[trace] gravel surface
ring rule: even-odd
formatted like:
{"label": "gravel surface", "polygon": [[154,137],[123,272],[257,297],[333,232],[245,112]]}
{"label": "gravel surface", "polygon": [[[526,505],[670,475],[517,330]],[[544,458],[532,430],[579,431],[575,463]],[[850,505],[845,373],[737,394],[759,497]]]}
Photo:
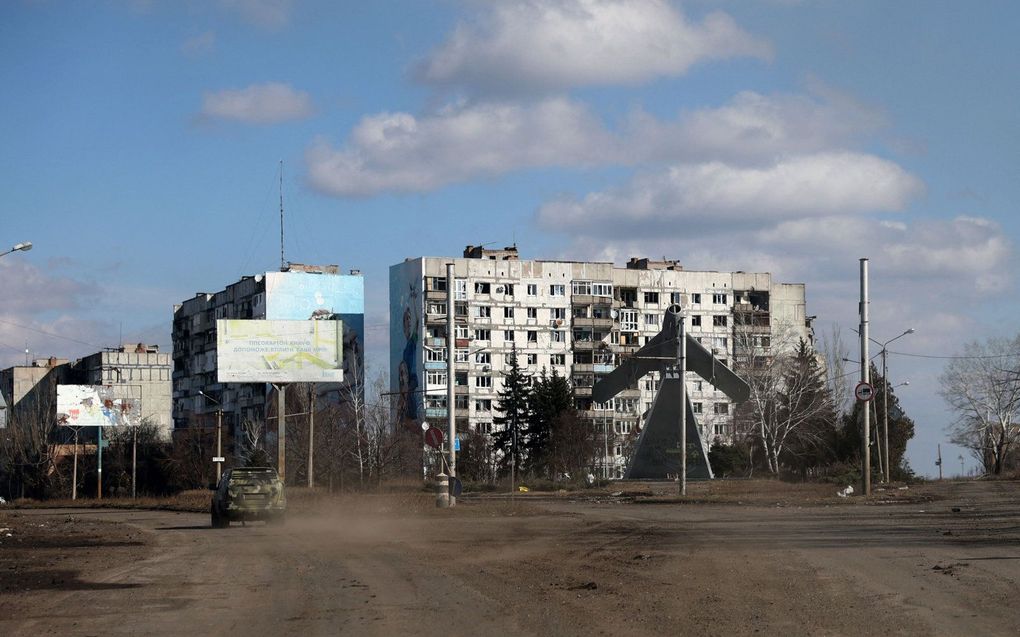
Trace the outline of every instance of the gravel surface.
{"label": "gravel surface", "polygon": [[633,485],[603,497],[558,496],[465,498],[454,509],[436,510],[425,496],[364,496],[333,501],[306,512],[293,511],[284,528],[254,524],[211,530],[207,514],[146,510],[0,509],[0,635],[352,634],[357,635],[663,635],[1020,635],[1020,615],[1015,608],[1020,581],[1020,482],[972,482],[935,484],[845,501],[834,498],[835,487],[788,488],[777,485],[763,495],[760,485],[719,482],[698,487],[701,494],[678,504],[666,485]]}

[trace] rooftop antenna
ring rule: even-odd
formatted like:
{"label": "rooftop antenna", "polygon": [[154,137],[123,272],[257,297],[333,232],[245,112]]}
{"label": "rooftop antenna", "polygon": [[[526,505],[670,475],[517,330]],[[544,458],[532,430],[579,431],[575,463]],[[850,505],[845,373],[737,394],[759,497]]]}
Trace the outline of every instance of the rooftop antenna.
{"label": "rooftop antenna", "polygon": [[284,255],[284,214],[283,191],[283,160],[280,160],[280,173],[279,188],[280,210],[280,272],[286,271],[286,265]]}

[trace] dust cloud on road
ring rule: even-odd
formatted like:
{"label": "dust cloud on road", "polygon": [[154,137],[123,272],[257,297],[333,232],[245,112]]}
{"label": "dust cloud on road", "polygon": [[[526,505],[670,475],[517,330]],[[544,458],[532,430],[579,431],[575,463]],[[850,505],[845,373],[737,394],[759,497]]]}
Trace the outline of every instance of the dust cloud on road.
{"label": "dust cloud on road", "polygon": [[827,506],[823,504],[637,504],[610,498],[593,501],[573,497],[463,500],[455,509],[435,510],[424,496],[366,496],[349,498],[291,517],[283,528],[258,524],[211,530],[208,515],[159,511],[19,509],[0,513],[0,556],[0,635],[222,635],[339,635],[597,635],[601,634],[796,635],[1020,635],[1020,616],[1014,609],[1020,573],[1020,484],[1002,482],[932,485],[929,498],[890,504]]}

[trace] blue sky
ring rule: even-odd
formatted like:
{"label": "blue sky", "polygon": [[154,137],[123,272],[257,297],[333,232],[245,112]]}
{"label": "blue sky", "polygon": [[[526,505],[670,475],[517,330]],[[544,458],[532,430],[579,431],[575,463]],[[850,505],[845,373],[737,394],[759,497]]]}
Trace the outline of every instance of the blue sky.
{"label": "blue sky", "polygon": [[0,366],[49,355],[76,357],[123,340],[168,344],[172,303],[279,265],[278,162],[284,162],[288,260],[362,269],[366,277],[368,356],[384,360],[388,266],[410,256],[456,254],[468,243],[519,244],[523,257],[616,260],[642,255],[678,258],[690,269],[767,270],[783,281],[804,282],[822,336],[836,324],[853,350],[859,257],[871,258],[872,334],[881,341],[912,327],[918,332],[897,341],[889,374],[912,385],[896,390],[919,430],[907,453],[914,468],[928,475],[948,418],[936,386],[943,360],[902,355],[946,356],[976,337],[1016,334],[1016,202],[1020,193],[1020,53],[1013,30],[1019,19],[1016,3],[666,0],[300,2],[269,0],[69,2],[17,0],[0,4],[0,184],[0,245],[32,240],[34,250],[0,257]]}

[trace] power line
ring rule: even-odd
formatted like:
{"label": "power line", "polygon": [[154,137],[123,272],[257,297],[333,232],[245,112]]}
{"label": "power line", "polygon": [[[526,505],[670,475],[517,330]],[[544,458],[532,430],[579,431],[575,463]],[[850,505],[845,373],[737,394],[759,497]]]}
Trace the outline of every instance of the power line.
{"label": "power line", "polygon": [[888,354],[917,358],[951,360],[968,360],[991,359],[997,359],[1017,357],[1016,353],[1010,354],[988,355],[973,356],[957,355],[934,355],[916,354],[900,352],[895,352],[888,349]]}
{"label": "power line", "polygon": [[42,334],[54,338],[56,338],[101,349],[103,346],[98,345],[46,331],[26,326],[0,319],[0,323],[6,324],[17,328]]}

